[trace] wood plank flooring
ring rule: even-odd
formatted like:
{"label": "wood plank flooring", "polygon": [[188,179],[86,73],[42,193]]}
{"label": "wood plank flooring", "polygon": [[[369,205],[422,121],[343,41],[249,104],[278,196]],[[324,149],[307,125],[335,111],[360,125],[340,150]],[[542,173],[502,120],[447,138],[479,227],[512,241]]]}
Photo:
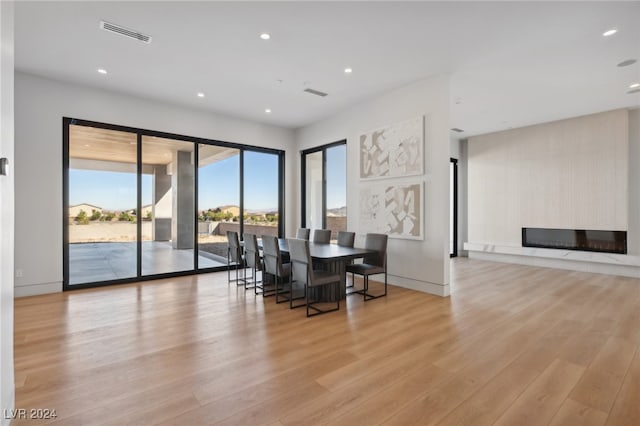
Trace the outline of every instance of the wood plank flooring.
{"label": "wood plank flooring", "polygon": [[[640,425],[640,279],[486,262],[461,258],[452,261],[452,297],[442,298],[391,286],[388,297],[364,303],[359,297],[350,296],[339,312],[307,319],[302,309],[291,310],[226,282],[226,272],[18,299],[15,304],[16,407],[56,409],[57,419],[39,422],[64,425],[124,424],[197,425],[201,424],[264,425],[336,424],[345,425]],[[15,420],[14,425],[38,423]]]}

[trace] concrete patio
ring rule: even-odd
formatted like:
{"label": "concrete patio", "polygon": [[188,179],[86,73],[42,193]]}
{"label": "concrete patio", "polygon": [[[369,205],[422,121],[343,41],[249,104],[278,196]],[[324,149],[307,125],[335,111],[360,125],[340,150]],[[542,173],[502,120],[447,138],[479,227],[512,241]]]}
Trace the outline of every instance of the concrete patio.
{"label": "concrete patio", "polygon": [[[69,284],[73,285],[130,278],[136,277],[136,242],[106,242],[104,243],[83,243],[69,244]],[[143,241],[142,246],[142,276],[193,270],[193,249],[176,249],[172,248],[171,242],[163,242]],[[226,266],[226,259],[211,253],[199,250],[198,264],[200,269],[215,267]]]}

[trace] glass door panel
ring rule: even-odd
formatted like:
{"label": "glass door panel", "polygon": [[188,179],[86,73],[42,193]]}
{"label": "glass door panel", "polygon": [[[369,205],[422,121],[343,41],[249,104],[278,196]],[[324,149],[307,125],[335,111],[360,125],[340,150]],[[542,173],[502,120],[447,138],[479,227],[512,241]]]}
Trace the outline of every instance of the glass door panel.
{"label": "glass door panel", "polygon": [[194,270],[195,208],[195,189],[194,143],[151,136],[142,136],[142,207],[141,211],[142,229],[142,275],[150,275]]}
{"label": "glass door panel", "polygon": [[313,230],[323,228],[323,151],[310,153],[305,155],[305,187],[305,219],[304,226]]}
{"label": "glass door panel", "polygon": [[137,149],[137,134],[71,124],[69,128],[68,215],[68,275],[69,285],[126,279],[137,276]]}
{"label": "glass door panel", "polygon": [[279,156],[275,154],[251,151],[245,151],[244,158],[244,232],[255,234],[259,237],[263,235],[278,236],[279,214]]}
{"label": "glass door panel", "polygon": [[336,241],[338,232],[347,230],[346,183],[346,144],[336,146],[332,147],[326,149],[326,165],[325,169],[326,179],[326,229],[332,230],[331,239]]}
{"label": "glass door panel", "polygon": [[231,148],[204,144],[198,144],[198,265],[199,269],[226,266],[227,262],[227,231],[240,232],[240,150]]}

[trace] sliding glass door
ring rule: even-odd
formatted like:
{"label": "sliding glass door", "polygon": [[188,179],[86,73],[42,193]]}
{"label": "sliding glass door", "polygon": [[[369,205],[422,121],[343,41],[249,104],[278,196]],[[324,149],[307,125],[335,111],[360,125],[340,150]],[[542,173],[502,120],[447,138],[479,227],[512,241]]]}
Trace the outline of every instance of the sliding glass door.
{"label": "sliding glass door", "polygon": [[142,135],[142,159],[142,201],[140,218],[142,227],[141,244],[142,255],[141,262],[143,276],[192,270],[194,266],[194,210],[195,206],[194,177],[194,143],[185,141]]}
{"label": "sliding glass door", "polygon": [[236,149],[205,144],[198,144],[198,265],[200,269],[219,267],[227,264],[227,231],[240,232],[240,150]]}
{"label": "sliding glass door", "polygon": [[64,285],[66,289],[134,281],[156,277],[182,275],[203,271],[221,270],[226,267],[227,231],[252,232],[262,235],[283,236],[283,185],[284,151],[260,148],[66,118],[63,123],[64,135]]}
{"label": "sliding glass door", "polygon": [[332,231],[332,239],[336,239],[338,231],[347,231],[346,193],[346,140],[304,151],[302,155],[302,173],[303,199],[302,226],[312,229],[328,229]]}
{"label": "sliding glass door", "polygon": [[264,235],[275,236],[280,235],[279,229],[280,215],[277,207],[279,203],[279,155],[273,153],[245,151],[244,156],[243,178],[244,190],[244,202],[243,206],[244,222],[243,232],[250,233],[260,236]]}
{"label": "sliding glass door", "polygon": [[136,248],[137,234],[137,167],[136,134],[87,126],[69,125],[68,164],[68,208],[65,217],[67,232],[67,258],[68,284],[74,285],[131,278],[137,276]]}

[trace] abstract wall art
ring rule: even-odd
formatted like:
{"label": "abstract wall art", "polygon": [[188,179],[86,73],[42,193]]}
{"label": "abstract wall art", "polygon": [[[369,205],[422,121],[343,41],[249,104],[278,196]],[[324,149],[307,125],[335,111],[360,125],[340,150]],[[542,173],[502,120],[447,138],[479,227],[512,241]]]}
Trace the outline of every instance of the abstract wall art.
{"label": "abstract wall art", "polygon": [[359,138],[360,166],[360,180],[410,176],[423,174],[424,164],[424,118],[420,117],[401,122],[361,134]]}
{"label": "abstract wall art", "polygon": [[424,240],[423,191],[424,182],[416,181],[416,182],[397,184],[372,184],[362,185],[360,192],[360,213],[359,224],[361,233],[381,233],[388,234],[390,238],[398,238],[420,240]]}

